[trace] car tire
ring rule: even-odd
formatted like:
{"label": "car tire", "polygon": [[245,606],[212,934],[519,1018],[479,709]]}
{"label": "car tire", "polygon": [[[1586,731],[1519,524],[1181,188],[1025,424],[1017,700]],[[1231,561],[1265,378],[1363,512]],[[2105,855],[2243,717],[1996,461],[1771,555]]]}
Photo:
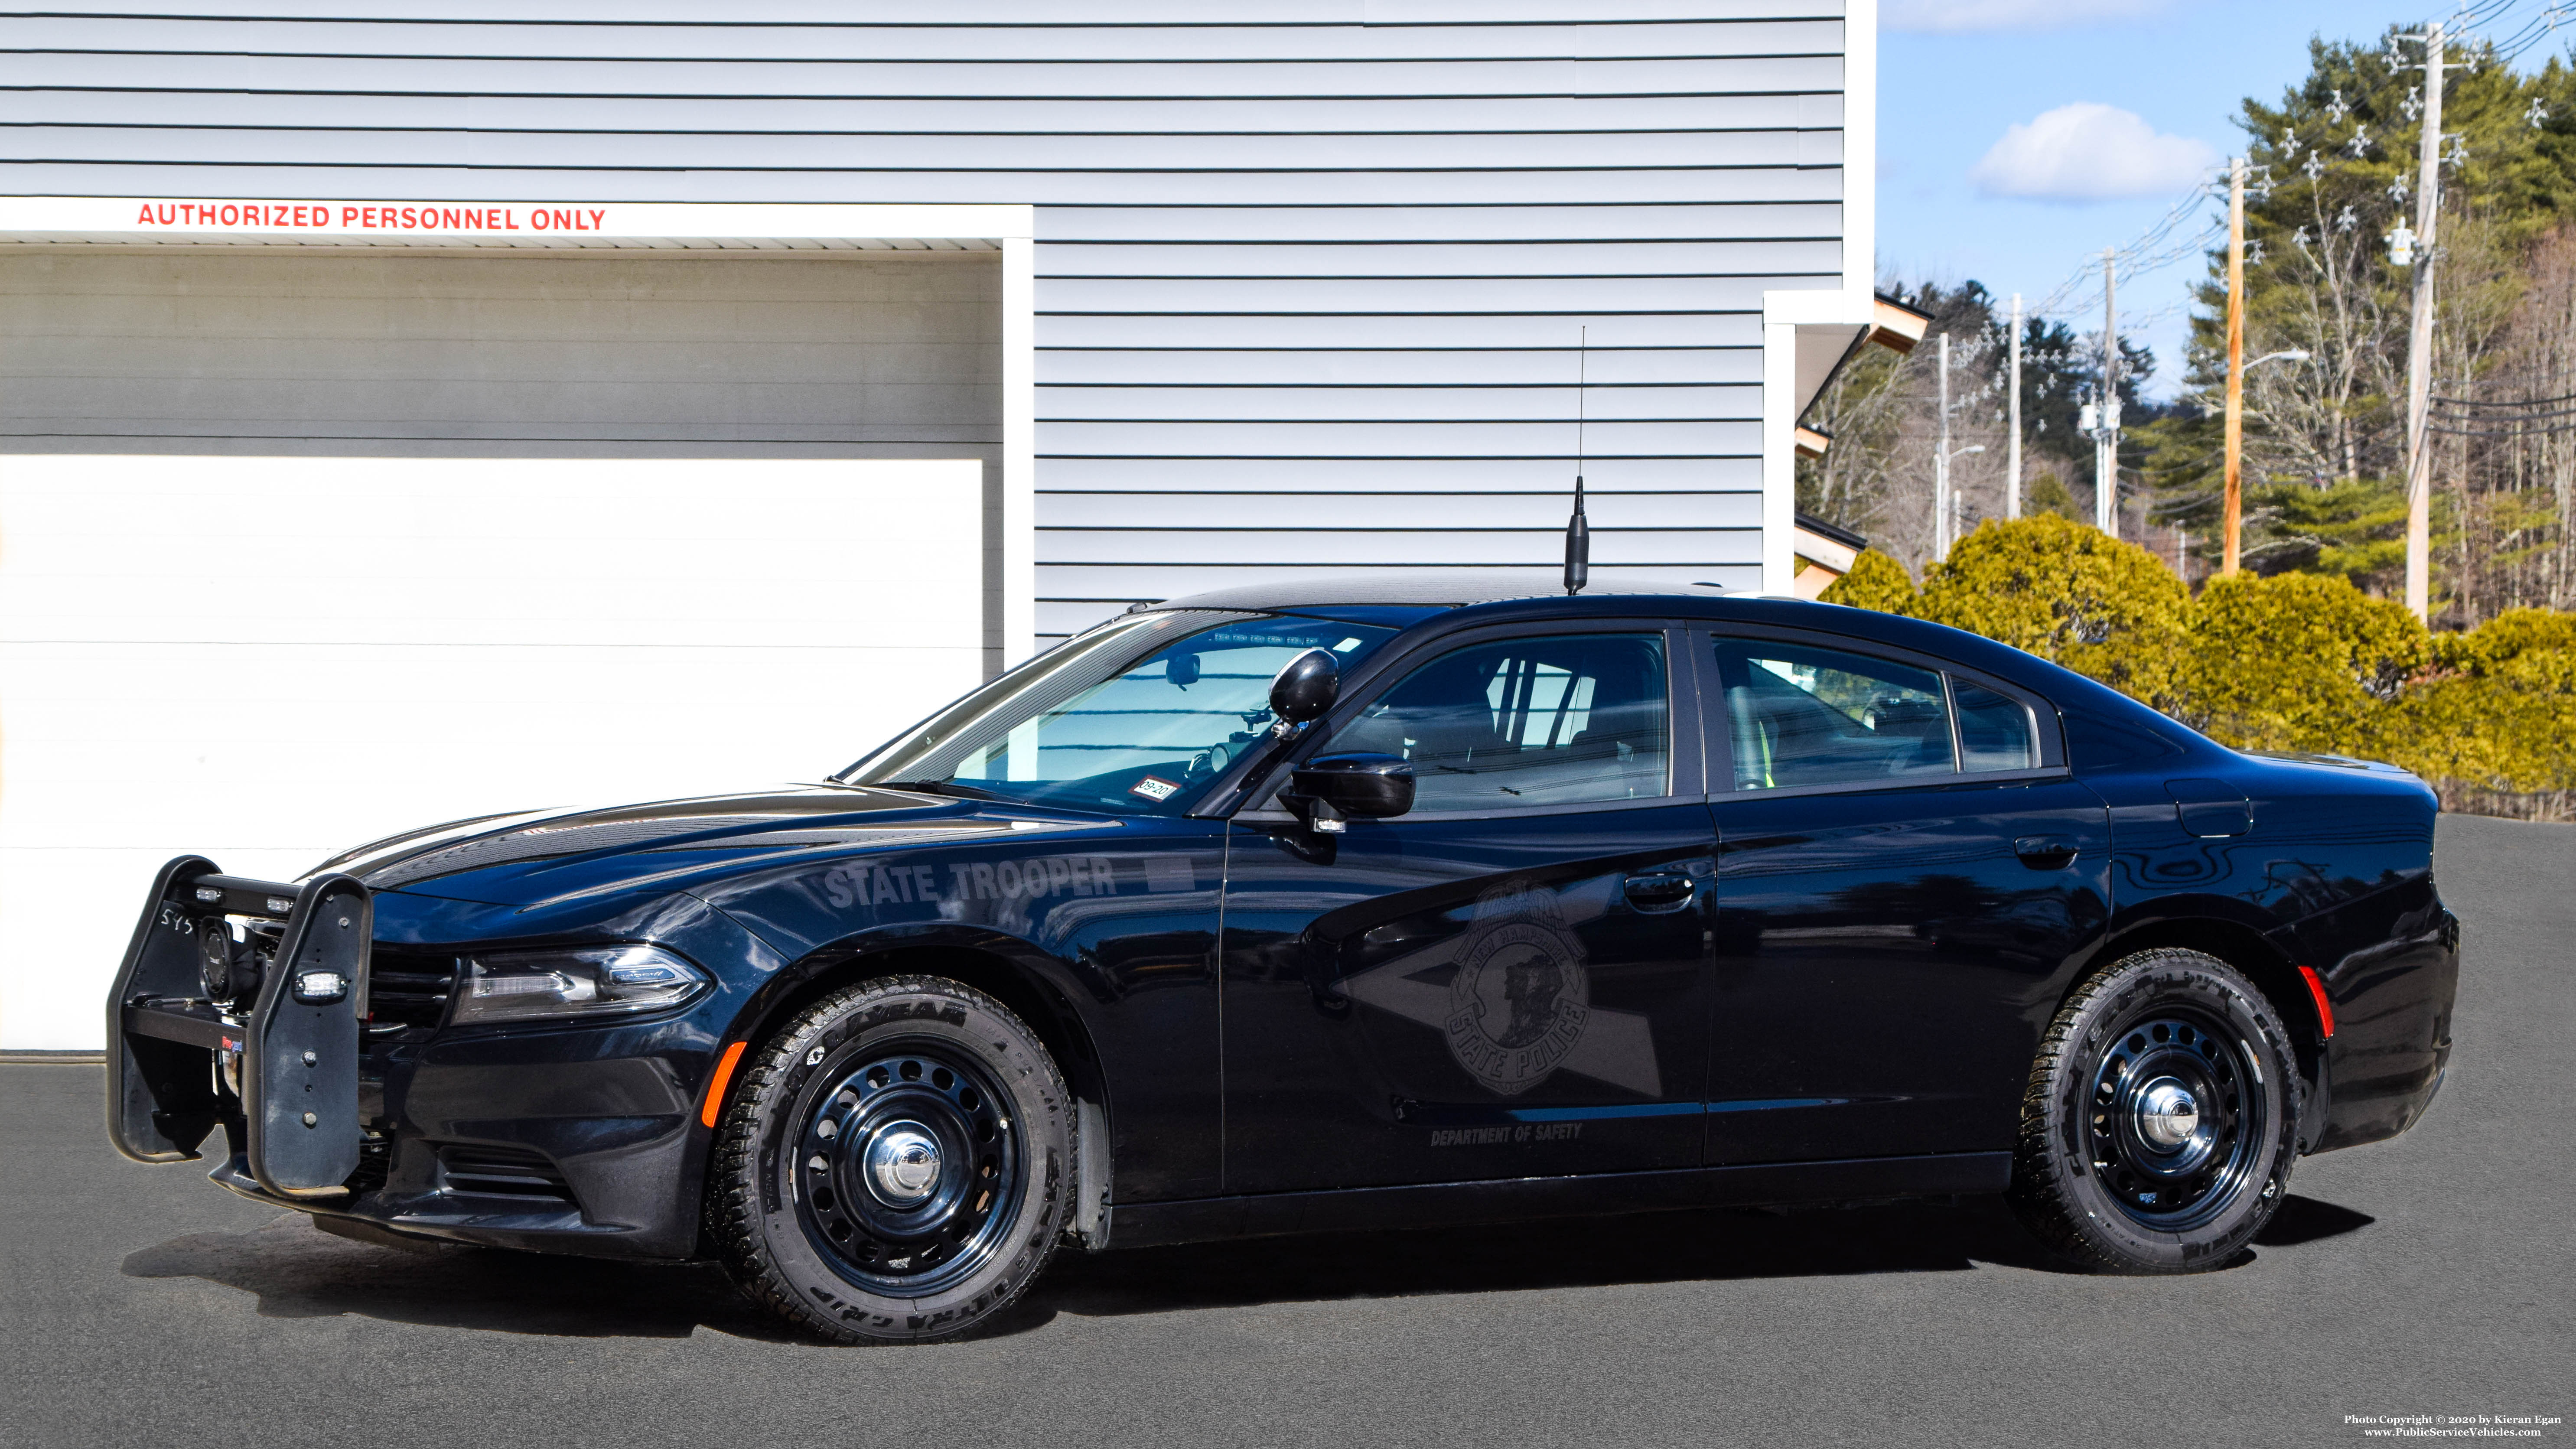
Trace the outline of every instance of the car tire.
{"label": "car tire", "polygon": [[2025,1093],[2009,1198],[2020,1219],[2044,1245],[2073,1264],[2098,1271],[2138,1274],[2186,1273],[2216,1268],[2234,1260],[2282,1203],[2293,1166],[2303,1087],[2281,1017],[2246,977],[2218,958],[2185,949],[2154,949],[2119,959],[2084,982],[2058,1012],[2043,1038]]}
{"label": "car tire", "polygon": [[717,1127],[706,1197],[706,1236],[744,1293],[802,1330],[842,1343],[934,1341],[966,1335],[1013,1303],[1045,1267],[1060,1237],[1072,1195],[1075,1118],[1060,1072],[1037,1036],[1004,1005],[961,983],[934,977],[906,976],[865,982],[819,1000],[751,1052]]}

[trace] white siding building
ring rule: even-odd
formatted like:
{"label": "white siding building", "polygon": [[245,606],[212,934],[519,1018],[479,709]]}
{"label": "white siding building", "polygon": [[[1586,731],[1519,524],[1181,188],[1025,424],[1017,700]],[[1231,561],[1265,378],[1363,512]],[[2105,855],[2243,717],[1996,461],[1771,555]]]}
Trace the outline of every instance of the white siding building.
{"label": "white siding building", "polygon": [[[978,676],[1137,601],[1265,576],[1421,566],[1553,566],[1576,464],[1579,367],[1596,569],[1787,591],[1796,413],[1871,319],[1874,0],[1243,0],[962,0],[934,8],[793,0],[399,0],[363,7],[295,0],[127,3],[0,22],[0,1046],[96,1034],[87,976],[61,1000],[20,975],[51,939],[28,901],[120,902],[177,849],[286,875],[355,838],[466,811],[715,782],[677,759],[819,775]],[[321,758],[379,782],[271,829],[235,825]],[[505,678],[681,702],[644,711],[534,710]],[[101,806],[136,770],[178,770],[187,803]],[[360,702],[366,731],[238,725]],[[613,769],[599,763],[603,719],[628,732]]]}

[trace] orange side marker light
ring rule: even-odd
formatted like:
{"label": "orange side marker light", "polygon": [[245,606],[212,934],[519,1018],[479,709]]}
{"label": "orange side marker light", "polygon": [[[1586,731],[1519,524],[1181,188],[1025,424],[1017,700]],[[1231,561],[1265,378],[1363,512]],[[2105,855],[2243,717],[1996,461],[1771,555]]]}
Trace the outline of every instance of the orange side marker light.
{"label": "orange side marker light", "polygon": [[725,1049],[710,1079],[701,1113],[702,1124],[711,1129],[715,1127],[725,1092],[731,1077],[747,1045],[747,1041],[736,1041]]}
{"label": "orange side marker light", "polygon": [[2297,967],[2311,993],[2321,1024],[2323,1037],[2330,1040],[2335,1032],[2335,1019],[2332,1005],[2319,974],[2311,967],[2303,965]]}

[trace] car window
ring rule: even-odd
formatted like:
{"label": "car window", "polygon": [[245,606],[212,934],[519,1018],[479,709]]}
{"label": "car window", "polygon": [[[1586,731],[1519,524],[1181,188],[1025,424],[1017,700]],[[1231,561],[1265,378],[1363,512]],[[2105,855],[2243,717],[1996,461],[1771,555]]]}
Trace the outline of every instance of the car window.
{"label": "car window", "polygon": [[1718,638],[1714,647],[1733,760],[1733,788],[1741,790],[1781,789],[1956,773],[1951,727],[1941,676],[1936,673],[1885,660],[1809,646]]}
{"label": "car window", "polygon": [[2025,704],[1954,675],[1951,679],[1953,700],[1957,716],[1962,768],[1971,772],[2036,768],[2042,764],[2036,736],[2036,726],[2029,708]]}
{"label": "car window", "polygon": [[1311,649],[1328,650],[1347,669],[1396,634],[1392,629],[1293,616],[1263,616],[1197,611],[1163,611],[1129,617],[1076,639],[961,701],[843,774],[856,783],[962,788],[981,796],[1133,814],[1177,814],[1239,755],[1261,741],[1273,720],[1268,703],[1269,684],[1282,666]]}
{"label": "car window", "polygon": [[1412,671],[1334,735],[1327,747],[1335,752],[1371,752],[1402,756],[1415,764],[1417,811],[1479,810],[1659,797],[1670,793],[1667,673],[1662,635],[1657,633],[1576,635],[1499,641],[1452,650]]}

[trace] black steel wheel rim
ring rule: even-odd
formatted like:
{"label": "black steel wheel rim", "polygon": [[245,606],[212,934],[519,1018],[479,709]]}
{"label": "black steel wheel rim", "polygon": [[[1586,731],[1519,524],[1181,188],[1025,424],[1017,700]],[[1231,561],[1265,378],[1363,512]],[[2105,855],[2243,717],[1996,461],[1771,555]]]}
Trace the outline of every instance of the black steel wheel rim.
{"label": "black steel wheel rim", "polygon": [[935,1294],[971,1276],[993,1256],[1017,1219],[1025,1154],[1005,1096],[986,1068],[950,1042],[932,1039],[871,1042],[836,1061],[822,1061],[797,1102],[795,1156],[786,1170],[800,1225],[810,1243],[838,1275],[864,1290],[892,1298]]}
{"label": "black steel wheel rim", "polygon": [[2261,1068],[2238,1033],[2200,1011],[2155,1006],[2123,1027],[2103,1050],[2088,1087],[2086,1141],[2091,1169],[2121,1213],[2141,1227],[2170,1233],[2203,1226],[2224,1212],[2247,1187],[2269,1120]]}

